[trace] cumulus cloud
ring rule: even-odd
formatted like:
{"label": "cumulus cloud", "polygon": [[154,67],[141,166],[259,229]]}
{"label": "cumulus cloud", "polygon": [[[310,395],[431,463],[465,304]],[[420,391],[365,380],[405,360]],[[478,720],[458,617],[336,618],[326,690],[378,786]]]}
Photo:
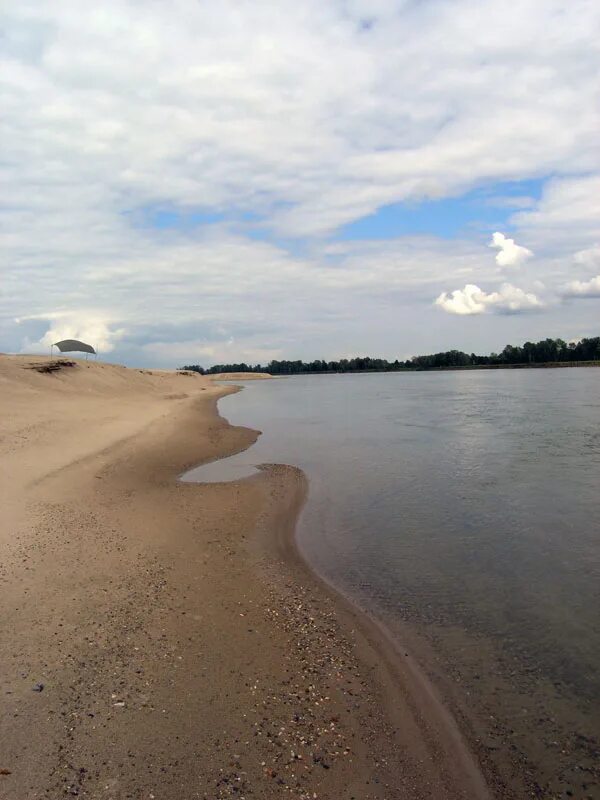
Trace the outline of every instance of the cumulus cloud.
{"label": "cumulus cloud", "polygon": [[533,255],[532,251],[522,246],[516,244],[514,240],[505,236],[499,232],[495,232],[492,237],[489,247],[499,250],[495,257],[496,263],[501,267],[518,267]]}
{"label": "cumulus cloud", "polygon": [[487,293],[474,284],[467,284],[464,288],[440,294],[434,303],[446,312],[458,315],[477,315],[492,311],[504,313],[516,313],[540,309],[543,305],[536,295],[525,291],[506,282],[500,287],[499,291]]}
{"label": "cumulus cloud", "polygon": [[600,297],[600,275],[598,275],[587,281],[576,280],[568,283],[563,290],[564,296],[576,298],[579,297],[586,298],[596,298]]}
{"label": "cumulus cloud", "polygon": [[16,319],[17,324],[35,320],[48,322],[49,327],[42,337],[36,341],[25,340],[22,348],[22,352],[46,352],[55,343],[64,339],[77,339],[92,345],[98,353],[108,353],[114,350],[116,344],[127,332],[123,329],[111,329],[109,321],[84,312],[55,312],[46,314],[32,315]]}

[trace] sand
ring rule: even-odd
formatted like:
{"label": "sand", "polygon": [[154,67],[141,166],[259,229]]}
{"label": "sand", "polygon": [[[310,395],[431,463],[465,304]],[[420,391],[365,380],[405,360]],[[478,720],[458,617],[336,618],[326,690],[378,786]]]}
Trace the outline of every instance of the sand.
{"label": "sand", "polygon": [[214,373],[208,376],[210,379],[223,382],[236,381],[263,380],[272,379],[272,375],[268,373],[257,373],[235,372],[230,372],[226,373]]}
{"label": "sand", "polygon": [[0,550],[0,634],[1,692],[0,799],[13,800],[69,797],[148,800],[191,800],[195,798],[356,798],[483,798],[489,795],[475,762],[446,712],[405,656],[375,626],[311,574],[294,547],[294,523],[307,491],[305,475],[293,467],[275,466],[236,484],[185,485],[176,479],[187,467],[247,448],[257,434],[230,426],[217,415],[216,400],[235,388],[217,386],[205,377],[79,361],[50,374],[28,368],[50,359],[0,356],[2,487]]}

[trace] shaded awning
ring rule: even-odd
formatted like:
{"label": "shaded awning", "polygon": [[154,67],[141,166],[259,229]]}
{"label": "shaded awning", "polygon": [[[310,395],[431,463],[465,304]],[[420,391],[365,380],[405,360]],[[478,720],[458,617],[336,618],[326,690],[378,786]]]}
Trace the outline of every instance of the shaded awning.
{"label": "shaded awning", "polygon": [[58,348],[60,352],[84,352],[94,354],[96,354],[95,349],[90,345],[81,341],[72,339],[66,339],[58,342],[53,345]]}

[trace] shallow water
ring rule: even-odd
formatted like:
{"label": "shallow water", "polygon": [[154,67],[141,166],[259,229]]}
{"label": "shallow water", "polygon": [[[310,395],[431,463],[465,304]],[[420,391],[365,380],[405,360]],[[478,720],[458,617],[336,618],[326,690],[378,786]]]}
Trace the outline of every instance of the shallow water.
{"label": "shallow water", "polygon": [[230,422],[264,431],[250,450],[188,474],[194,480],[231,480],[253,473],[260,463],[288,463],[301,467],[309,478],[309,496],[299,524],[298,539],[305,556],[325,577],[381,619],[398,638],[411,638],[423,663],[493,772],[517,792],[523,773],[548,797],[599,797],[597,739],[600,734],[600,368],[306,376],[248,383],[242,393],[221,399],[218,409]]}

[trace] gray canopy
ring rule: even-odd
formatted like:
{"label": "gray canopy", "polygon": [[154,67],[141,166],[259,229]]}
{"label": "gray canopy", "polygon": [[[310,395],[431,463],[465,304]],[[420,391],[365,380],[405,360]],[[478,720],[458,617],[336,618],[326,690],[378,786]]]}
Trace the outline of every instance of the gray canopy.
{"label": "gray canopy", "polygon": [[72,339],[66,339],[53,344],[58,348],[60,352],[76,352],[76,351],[94,354],[96,353],[95,349],[90,345],[81,341]]}

